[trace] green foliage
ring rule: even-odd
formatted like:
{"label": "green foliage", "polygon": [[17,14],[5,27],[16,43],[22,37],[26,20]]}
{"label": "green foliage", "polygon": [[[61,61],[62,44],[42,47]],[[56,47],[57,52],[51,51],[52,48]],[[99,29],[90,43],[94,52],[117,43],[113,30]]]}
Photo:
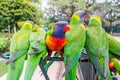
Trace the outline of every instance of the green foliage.
{"label": "green foliage", "polygon": [[7,71],[7,65],[5,64],[6,62],[6,60],[2,61],[0,63],[0,77],[6,73]]}
{"label": "green foliage", "polygon": [[41,0],[29,0],[27,1],[33,2],[38,4],[41,3]]}
{"label": "green foliage", "polygon": [[10,40],[13,34],[1,33],[0,34],[0,54],[9,50],[10,42]]}
{"label": "green foliage", "polygon": [[3,37],[1,37],[0,40],[0,50],[2,50],[6,48],[7,46],[7,38]]}
{"label": "green foliage", "polygon": [[31,3],[26,0],[10,0],[8,1],[4,1],[0,2],[0,30],[2,27],[2,29],[8,26],[9,24],[12,28],[13,25],[16,25],[17,22],[22,21],[30,20],[35,21],[33,22],[39,24],[39,20],[43,15],[42,11]]}

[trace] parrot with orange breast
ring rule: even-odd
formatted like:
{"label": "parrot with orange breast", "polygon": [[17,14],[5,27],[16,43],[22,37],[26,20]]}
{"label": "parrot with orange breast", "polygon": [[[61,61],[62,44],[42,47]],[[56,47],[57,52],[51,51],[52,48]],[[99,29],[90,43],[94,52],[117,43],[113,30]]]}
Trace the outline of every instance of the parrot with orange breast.
{"label": "parrot with orange breast", "polygon": [[56,22],[54,27],[53,27],[47,32],[46,39],[46,44],[48,48],[48,56],[51,56],[52,52],[52,51],[56,51],[61,55],[59,56],[63,56],[63,48],[66,43],[66,40],[65,33],[70,30],[70,27],[68,26],[68,22],[64,21],[59,21],[57,22]]}

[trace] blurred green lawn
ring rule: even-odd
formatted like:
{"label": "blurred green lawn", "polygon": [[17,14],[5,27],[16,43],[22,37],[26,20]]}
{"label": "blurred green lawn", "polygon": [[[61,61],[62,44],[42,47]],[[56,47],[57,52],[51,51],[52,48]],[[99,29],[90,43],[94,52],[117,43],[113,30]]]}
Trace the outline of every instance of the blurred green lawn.
{"label": "blurred green lawn", "polygon": [[0,63],[0,77],[6,73],[7,71],[7,69],[6,60],[2,61]]}

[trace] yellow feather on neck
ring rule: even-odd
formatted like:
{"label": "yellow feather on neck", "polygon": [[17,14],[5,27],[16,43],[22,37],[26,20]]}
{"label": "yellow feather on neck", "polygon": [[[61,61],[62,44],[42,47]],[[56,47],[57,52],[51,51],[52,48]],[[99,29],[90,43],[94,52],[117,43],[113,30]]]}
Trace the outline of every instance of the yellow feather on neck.
{"label": "yellow feather on neck", "polygon": [[84,24],[81,23],[80,26],[81,27],[85,30],[87,30],[87,28],[85,28]]}

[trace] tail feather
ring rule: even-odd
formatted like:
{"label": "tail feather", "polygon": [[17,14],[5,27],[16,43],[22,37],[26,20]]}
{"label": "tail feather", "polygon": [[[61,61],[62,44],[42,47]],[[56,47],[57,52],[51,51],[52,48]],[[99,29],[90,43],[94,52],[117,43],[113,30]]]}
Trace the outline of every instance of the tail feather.
{"label": "tail feather", "polygon": [[36,55],[32,55],[28,56],[27,64],[25,72],[24,80],[31,80],[32,77],[34,72],[38,65],[40,60],[43,55],[41,55],[46,53],[46,51],[45,51],[41,53]]}
{"label": "tail feather", "polygon": [[7,78],[6,80],[19,80],[21,74],[24,66],[24,62],[25,60],[26,54],[24,55],[18,59],[14,61],[14,69],[11,64],[8,65],[8,69]]}
{"label": "tail feather", "polygon": [[112,80],[112,79],[108,65],[109,58],[110,57],[106,56],[102,58],[98,58],[92,55],[91,57],[90,55],[90,58],[98,72],[99,77],[100,75],[100,80]]}
{"label": "tail feather", "polygon": [[100,59],[92,55],[91,57],[90,55],[90,58],[91,62],[92,62],[99,73],[105,78],[106,76],[106,74],[104,74],[104,70],[101,65],[99,60]]}
{"label": "tail feather", "polygon": [[71,69],[72,70],[68,72],[65,77],[65,80],[76,80],[76,75],[78,67],[78,63]]}
{"label": "tail feather", "polygon": [[100,80],[112,80],[111,74],[109,68],[107,71],[106,78],[105,78],[101,75],[98,73],[99,77],[100,75]]}

